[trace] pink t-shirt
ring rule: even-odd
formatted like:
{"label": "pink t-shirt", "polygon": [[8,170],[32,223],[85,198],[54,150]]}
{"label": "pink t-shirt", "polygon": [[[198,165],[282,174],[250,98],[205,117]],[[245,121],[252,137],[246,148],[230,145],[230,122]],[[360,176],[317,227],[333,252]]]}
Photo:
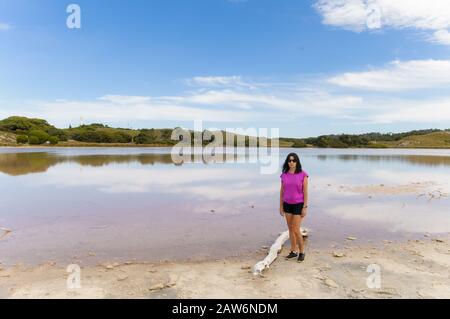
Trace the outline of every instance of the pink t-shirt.
{"label": "pink t-shirt", "polygon": [[310,176],[304,171],[297,174],[292,174],[288,172],[286,173],[282,173],[280,176],[283,186],[283,201],[289,204],[295,204],[304,202],[303,183],[304,178]]}

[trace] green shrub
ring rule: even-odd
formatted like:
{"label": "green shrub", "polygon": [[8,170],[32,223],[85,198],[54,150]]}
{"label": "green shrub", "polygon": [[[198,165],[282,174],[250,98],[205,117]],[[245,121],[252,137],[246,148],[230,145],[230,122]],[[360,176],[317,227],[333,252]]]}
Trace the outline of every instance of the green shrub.
{"label": "green shrub", "polygon": [[132,136],[129,134],[121,131],[117,131],[112,133],[111,134],[111,138],[113,143],[130,143],[132,140]]}
{"label": "green shrub", "polygon": [[40,130],[31,130],[28,135],[30,139],[32,136],[37,137],[38,141],[39,139],[39,144],[42,144],[48,141],[50,137],[49,134],[44,131]]}
{"label": "green shrub", "polygon": [[161,134],[160,132],[155,130],[156,129],[144,129],[139,132],[139,133],[135,138],[134,140],[136,144],[150,144],[155,143],[161,140]]}
{"label": "green shrub", "polygon": [[388,145],[380,143],[375,142],[370,144],[367,146],[370,148],[388,148]]}
{"label": "green shrub", "polygon": [[55,145],[58,144],[59,141],[58,137],[54,136],[50,136],[48,140],[49,141],[51,145]]}
{"label": "green shrub", "polygon": [[72,138],[77,141],[83,142],[100,143],[111,143],[112,141],[112,136],[106,132],[102,131],[93,131],[89,130],[85,131],[79,130],[72,134]]}
{"label": "green shrub", "polygon": [[25,135],[18,135],[16,138],[16,142],[19,144],[24,144],[28,143],[28,137]]}
{"label": "green shrub", "polygon": [[54,136],[58,138],[58,141],[66,141],[68,140],[68,136],[67,135],[64,131],[64,130],[59,129],[55,128],[50,128],[52,129],[47,130],[47,132],[50,136]]}
{"label": "green shrub", "polygon": [[42,144],[37,136],[29,136],[28,141],[30,145],[37,145]]}
{"label": "green shrub", "polygon": [[53,127],[47,121],[40,119],[35,119],[17,116],[13,116],[0,121],[0,130],[15,133],[27,133],[31,130],[37,129],[46,131]]}

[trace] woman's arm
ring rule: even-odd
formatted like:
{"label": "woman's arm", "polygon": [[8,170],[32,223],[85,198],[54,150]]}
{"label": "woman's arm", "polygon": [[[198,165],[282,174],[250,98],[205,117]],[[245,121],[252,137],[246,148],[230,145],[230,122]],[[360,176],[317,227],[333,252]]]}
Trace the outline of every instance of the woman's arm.
{"label": "woman's arm", "polygon": [[283,203],[283,184],[281,181],[280,194],[280,215],[283,216],[284,216]]}
{"label": "woman's arm", "polygon": [[303,190],[304,200],[304,204],[301,215],[303,217],[305,217],[307,213],[308,201],[308,177],[305,176],[304,180],[303,181]]}

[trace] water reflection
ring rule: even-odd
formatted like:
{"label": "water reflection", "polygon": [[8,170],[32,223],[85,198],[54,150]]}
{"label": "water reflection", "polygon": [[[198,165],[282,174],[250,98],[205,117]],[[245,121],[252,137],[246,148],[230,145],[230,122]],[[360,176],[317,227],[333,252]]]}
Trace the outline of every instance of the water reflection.
{"label": "water reflection", "polygon": [[450,166],[450,157],[444,156],[411,155],[363,155],[344,154],[340,155],[317,155],[317,159],[321,161],[333,160],[337,160],[347,162],[387,162],[385,163],[396,162],[410,164],[416,164],[426,166]]}
{"label": "water reflection", "polygon": [[[18,153],[0,153],[0,172],[13,176],[23,175],[33,173],[42,173],[47,171],[50,167],[66,163],[74,163],[82,166],[101,167],[107,166],[112,164],[137,163],[143,165],[168,164],[177,166],[185,164],[198,163],[209,164],[205,160],[192,157],[184,160],[184,163],[179,164],[173,163],[170,153],[163,153],[121,154],[98,154],[76,155],[67,155],[55,153],[43,152],[22,152]],[[317,158],[320,162],[331,161],[373,163],[400,163],[434,167],[443,166],[450,166],[450,156],[408,155],[383,155],[327,154],[310,154],[306,153],[304,156]],[[247,162],[252,155],[244,154],[235,154],[230,157],[224,156],[224,162]],[[284,159],[281,154],[280,163]]]}
{"label": "water reflection", "polygon": [[[50,167],[66,163],[74,163],[82,166],[103,167],[115,164],[128,164],[137,163],[142,165],[171,164],[176,166],[193,163],[200,163],[209,164],[205,161],[196,159],[193,154],[190,158],[183,158],[183,163],[178,164],[173,162],[170,154],[144,154],[88,155],[80,155],[70,156],[55,154],[44,152],[34,152],[26,153],[10,153],[0,154],[0,172],[13,176],[23,175],[33,173],[42,173],[47,171]],[[241,159],[248,159],[250,155],[242,155],[236,154],[230,158],[224,157],[224,162],[228,161],[235,162]]]}
{"label": "water reflection", "polygon": [[[237,253],[245,253],[271,243],[275,235],[285,228],[285,221],[278,215],[280,174],[260,174],[258,163],[236,163],[237,157],[248,159],[246,155],[235,154],[233,161],[223,164],[198,162],[195,158],[178,167],[172,161],[169,149],[148,150],[134,149],[60,149],[45,151],[0,152],[0,192],[7,195],[0,202],[0,226],[12,229],[13,233],[0,241],[0,262],[68,260],[74,255],[86,256],[89,251],[95,251],[98,257],[126,259],[132,257],[145,260],[174,259],[191,255],[217,257]],[[304,168],[310,175],[310,209],[307,226],[315,231],[311,246],[321,246],[345,238],[350,234],[367,239],[401,237],[407,234],[449,232],[449,197],[429,200],[429,196],[417,197],[416,192],[425,193],[435,191],[450,192],[449,172],[450,156],[411,153],[401,154],[388,150],[300,150],[282,149],[279,160],[280,169],[286,155],[292,151],[299,153]],[[388,192],[364,193],[365,187],[354,193],[352,186],[376,185],[385,184],[389,190],[401,185],[402,191],[392,195]],[[416,183],[416,187],[403,187],[410,183]],[[424,188],[417,186],[418,181],[424,184]]]}
{"label": "water reflection", "polygon": [[[386,227],[389,232],[437,233],[445,233],[450,232],[449,218],[450,218],[448,208],[443,206],[431,206],[423,199],[420,203],[416,200],[408,201],[408,200],[403,201],[377,202],[372,203],[362,202],[358,204],[345,204],[339,205],[327,210],[329,214],[346,220],[353,221],[357,220],[374,225]],[[434,208],[430,212],[430,207]]]}

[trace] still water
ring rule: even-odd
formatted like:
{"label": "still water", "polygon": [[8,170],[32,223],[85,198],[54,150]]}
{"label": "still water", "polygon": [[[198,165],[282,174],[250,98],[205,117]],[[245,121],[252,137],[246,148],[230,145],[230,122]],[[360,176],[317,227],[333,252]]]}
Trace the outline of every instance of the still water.
{"label": "still water", "polygon": [[130,260],[145,261],[221,258],[252,253],[264,245],[270,245],[279,233],[286,229],[285,221],[278,213],[281,165],[290,150],[299,154],[303,168],[310,176],[310,188],[309,213],[304,223],[311,231],[309,247],[329,247],[336,244],[344,246],[347,235],[357,237],[358,243],[421,237],[425,234],[433,235],[450,232],[450,150],[280,149],[277,173],[261,175],[261,163],[251,163],[245,155],[242,164],[233,160],[222,163],[186,162],[178,166],[172,162],[169,148],[74,148],[24,149],[2,148],[0,152],[0,226],[13,231],[0,239],[0,262],[4,264],[24,263],[31,264],[52,261],[67,263],[74,262],[86,264],[108,260],[126,261]]}

